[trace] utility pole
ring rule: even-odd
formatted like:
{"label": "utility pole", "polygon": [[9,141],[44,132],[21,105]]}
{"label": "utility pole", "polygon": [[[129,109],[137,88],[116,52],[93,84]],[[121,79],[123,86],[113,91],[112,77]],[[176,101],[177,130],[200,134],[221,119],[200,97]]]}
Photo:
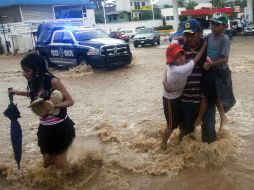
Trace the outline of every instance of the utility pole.
{"label": "utility pole", "polygon": [[174,22],[175,20],[174,24],[174,28],[176,31],[179,25],[179,21],[178,8],[178,1],[176,0],[172,0],[173,6],[173,10]]}
{"label": "utility pole", "polygon": [[106,10],[105,9],[106,5],[106,1],[105,0],[101,2],[102,8],[103,8],[104,20],[104,24],[107,24],[106,17]]}
{"label": "utility pole", "polygon": [[5,18],[7,18],[7,16],[0,16],[0,20],[3,31],[4,38],[7,52],[8,55],[10,53],[9,46],[7,42],[4,28],[3,21],[2,19]]}

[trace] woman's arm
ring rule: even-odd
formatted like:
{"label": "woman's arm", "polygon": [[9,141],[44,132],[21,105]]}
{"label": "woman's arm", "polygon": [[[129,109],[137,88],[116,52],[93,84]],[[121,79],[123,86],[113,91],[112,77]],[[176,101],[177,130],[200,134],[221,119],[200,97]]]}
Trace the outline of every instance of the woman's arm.
{"label": "woman's arm", "polygon": [[29,97],[29,92],[27,91],[21,91],[13,89],[11,90],[9,90],[8,93],[10,93],[14,95],[26,96]]}
{"label": "woman's arm", "polygon": [[75,104],[74,103],[74,102],[71,96],[64,86],[63,85],[59,79],[55,78],[54,77],[51,81],[52,86],[54,90],[58,90],[62,93],[63,97],[63,102],[60,103],[54,106],[57,108],[62,108],[69,107]]}

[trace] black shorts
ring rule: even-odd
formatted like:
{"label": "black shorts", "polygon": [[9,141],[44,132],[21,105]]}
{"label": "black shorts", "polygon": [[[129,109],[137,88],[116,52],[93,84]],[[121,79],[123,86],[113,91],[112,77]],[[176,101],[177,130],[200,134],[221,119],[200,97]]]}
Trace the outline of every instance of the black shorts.
{"label": "black shorts", "polygon": [[38,130],[37,134],[38,138],[38,145],[42,154],[56,155],[65,152],[71,144],[75,136],[75,132],[74,123],[68,116],[65,120],[57,124],[49,126],[45,126],[40,124]]}
{"label": "black shorts", "polygon": [[163,104],[164,112],[167,123],[167,127],[174,129],[176,129],[179,125],[180,124],[182,115],[181,110],[181,103],[180,98],[174,99],[168,99],[164,97],[163,98]]}

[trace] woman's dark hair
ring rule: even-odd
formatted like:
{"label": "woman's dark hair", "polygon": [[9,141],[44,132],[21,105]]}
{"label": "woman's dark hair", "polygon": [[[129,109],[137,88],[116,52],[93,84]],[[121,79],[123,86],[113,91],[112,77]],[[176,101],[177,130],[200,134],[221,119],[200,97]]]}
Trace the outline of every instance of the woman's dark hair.
{"label": "woman's dark hair", "polygon": [[28,82],[28,86],[27,89],[30,94],[31,99],[34,100],[38,92],[39,88],[44,86],[44,80],[45,74],[53,75],[47,70],[46,64],[42,56],[39,55],[35,53],[32,53],[27,55],[21,60],[21,65],[22,69],[24,67],[31,69],[32,69],[32,79]]}

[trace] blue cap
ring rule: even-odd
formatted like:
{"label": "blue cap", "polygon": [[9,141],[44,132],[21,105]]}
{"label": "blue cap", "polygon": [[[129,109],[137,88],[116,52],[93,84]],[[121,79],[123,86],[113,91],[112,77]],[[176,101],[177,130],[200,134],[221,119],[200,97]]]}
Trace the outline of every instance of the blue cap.
{"label": "blue cap", "polygon": [[201,28],[200,22],[195,19],[188,19],[188,20],[184,22],[182,28],[183,26],[183,33],[192,33],[199,32]]}

